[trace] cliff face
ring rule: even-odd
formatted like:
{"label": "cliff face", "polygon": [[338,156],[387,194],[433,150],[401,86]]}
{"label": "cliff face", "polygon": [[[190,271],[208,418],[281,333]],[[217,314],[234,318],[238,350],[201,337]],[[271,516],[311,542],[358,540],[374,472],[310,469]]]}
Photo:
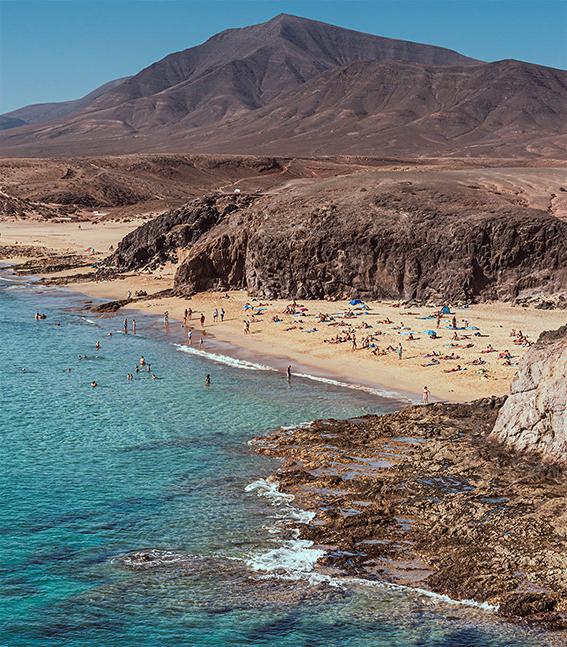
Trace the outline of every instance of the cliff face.
{"label": "cliff face", "polygon": [[512,384],[511,393],[500,411],[492,433],[492,438],[507,444],[520,451],[532,451],[540,454],[546,459],[561,462],[567,462],[567,325],[555,331],[543,333],[534,346],[523,358],[517,375]]}
{"label": "cliff face", "polygon": [[345,297],[462,300],[499,298],[504,300],[535,293],[551,294],[564,291],[567,285],[567,224],[543,211],[527,208],[505,197],[457,184],[434,184],[421,180],[407,181],[366,178],[335,178],[305,187],[295,187],[285,194],[256,196],[207,196],[148,223],[125,238],[108,264],[121,271],[157,266],[166,261],[184,257],[176,273],[175,288],[180,294],[215,288],[246,288],[253,294],[270,298],[341,298]]}

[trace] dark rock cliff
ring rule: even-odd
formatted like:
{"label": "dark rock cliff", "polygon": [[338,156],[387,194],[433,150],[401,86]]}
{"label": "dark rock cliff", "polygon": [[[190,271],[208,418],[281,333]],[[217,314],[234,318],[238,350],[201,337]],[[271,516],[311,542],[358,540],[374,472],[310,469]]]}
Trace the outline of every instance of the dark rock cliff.
{"label": "dark rock cliff", "polygon": [[348,297],[452,300],[495,299],[509,300],[524,295],[562,293],[567,287],[567,223],[543,211],[527,208],[512,198],[473,187],[417,181],[375,181],[337,178],[277,195],[209,195],[155,219],[127,236],[106,264],[120,271],[157,267],[168,260],[179,262],[174,286],[179,294],[218,288],[247,288],[251,294],[272,298],[337,298]]}

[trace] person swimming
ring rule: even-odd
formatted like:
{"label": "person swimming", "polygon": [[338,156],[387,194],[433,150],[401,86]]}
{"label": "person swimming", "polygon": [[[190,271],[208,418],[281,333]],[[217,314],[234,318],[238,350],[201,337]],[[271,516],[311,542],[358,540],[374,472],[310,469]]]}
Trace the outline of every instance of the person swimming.
{"label": "person swimming", "polygon": [[91,383],[91,387],[94,388],[96,388],[98,385],[96,381],[94,379]]}
{"label": "person swimming", "polygon": [[144,366],[146,364],[144,356],[143,355],[140,357],[139,364],[140,366]]}
{"label": "person swimming", "polygon": [[211,379],[210,374],[207,374],[205,378],[205,384],[206,386],[210,386],[211,384]]}
{"label": "person swimming", "polygon": [[99,341],[97,341],[95,345],[95,347],[97,351],[100,350],[101,346]]}

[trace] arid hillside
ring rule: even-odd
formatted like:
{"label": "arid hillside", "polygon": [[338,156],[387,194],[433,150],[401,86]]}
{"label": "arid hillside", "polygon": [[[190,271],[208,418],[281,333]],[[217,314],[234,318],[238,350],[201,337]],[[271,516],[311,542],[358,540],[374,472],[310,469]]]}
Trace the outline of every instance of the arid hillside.
{"label": "arid hillside", "polygon": [[126,236],[108,262],[109,269],[124,271],[158,267],[168,262],[179,263],[175,280],[177,292],[187,294],[210,289],[245,288],[252,294],[268,298],[347,298],[468,301],[479,298],[509,300],[537,295],[560,295],[567,289],[567,223],[549,211],[532,207],[521,192],[503,191],[472,182],[474,170],[460,176],[454,171],[365,172],[290,186],[284,191],[268,195],[242,194],[237,196],[215,193],[193,201],[155,219]]}
{"label": "arid hillside", "polygon": [[192,153],[287,156],[342,155],[560,158],[567,157],[567,71],[511,60],[481,62],[447,49],[367,34],[299,17],[282,14],[262,24],[223,31],[198,46],[172,54],[125,79],[110,82],[78,101],[28,106],[0,117],[0,154],[7,156],[55,156],[137,153]]}

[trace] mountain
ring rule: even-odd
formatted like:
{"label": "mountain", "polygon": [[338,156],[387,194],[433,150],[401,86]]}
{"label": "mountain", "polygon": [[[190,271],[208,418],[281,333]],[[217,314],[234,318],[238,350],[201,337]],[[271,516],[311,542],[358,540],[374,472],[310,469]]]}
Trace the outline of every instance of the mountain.
{"label": "mountain", "polygon": [[13,111],[0,116],[0,130],[7,129],[29,124],[39,124],[63,118],[74,114],[87,107],[97,98],[129,78],[124,76],[123,78],[108,82],[97,88],[81,98],[76,100],[35,104],[30,105]]}
{"label": "mountain", "polygon": [[140,152],[193,152],[295,154],[341,154],[491,155],[496,145],[499,155],[563,156],[567,137],[565,124],[566,72],[515,61],[483,63],[447,49],[366,34],[307,19],[282,14],[263,24],[221,32],[198,46],[168,56],[131,77],[104,86],[77,102],[28,107],[3,116],[28,123],[0,132],[0,153],[7,155],[44,155]]}

